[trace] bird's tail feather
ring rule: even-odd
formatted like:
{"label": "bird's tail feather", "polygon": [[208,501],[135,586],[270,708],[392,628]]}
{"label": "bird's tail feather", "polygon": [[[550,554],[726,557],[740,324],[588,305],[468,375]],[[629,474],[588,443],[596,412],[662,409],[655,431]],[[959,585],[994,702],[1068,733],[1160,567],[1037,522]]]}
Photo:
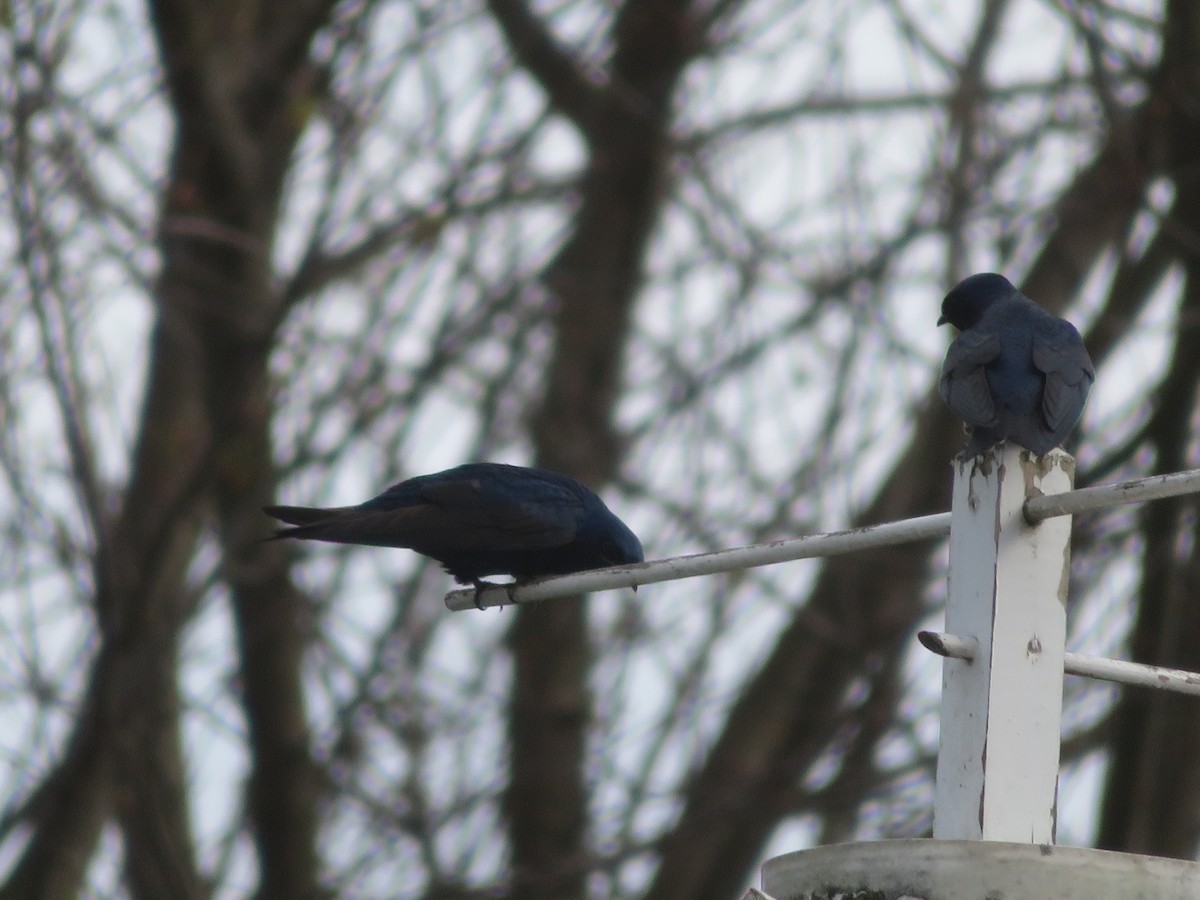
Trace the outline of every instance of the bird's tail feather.
{"label": "bird's tail feather", "polygon": [[290,525],[300,526],[313,524],[336,516],[341,510],[293,506],[266,506],[263,511],[270,516]]}
{"label": "bird's tail feather", "polygon": [[294,527],[286,527],[277,529],[275,533],[264,539],[264,542],[279,540],[292,537],[301,537],[306,528],[305,526],[296,526]]}

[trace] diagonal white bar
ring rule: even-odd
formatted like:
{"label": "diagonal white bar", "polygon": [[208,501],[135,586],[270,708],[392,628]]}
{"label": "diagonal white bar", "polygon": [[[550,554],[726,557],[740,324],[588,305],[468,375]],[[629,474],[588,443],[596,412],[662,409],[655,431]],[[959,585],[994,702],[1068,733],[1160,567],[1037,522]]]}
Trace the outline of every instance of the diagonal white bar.
{"label": "diagonal white bar", "polygon": [[1185,494],[1200,492],[1200,469],[1197,469],[1081,489],[1053,495],[1031,497],[1025,504],[1025,516],[1032,525],[1051,517],[1073,514],[1120,505],[1160,499]]}
{"label": "diagonal white bar", "polygon": [[[1200,673],[1067,651],[1064,655],[1064,672],[1069,674],[1118,683],[1152,688],[1172,692],[1200,696]],[[953,634],[927,631],[920,631],[917,637],[924,647],[940,656],[973,661],[978,650],[975,642]]]}
{"label": "diagonal white bar", "polygon": [[1024,516],[1025,501],[1033,494],[1055,494],[1070,490],[1074,471],[1074,458],[1058,449],[1038,458],[1010,443],[971,460],[957,460],[953,491],[946,631],[975,646],[974,662],[951,658],[944,659],[940,741],[935,789],[934,838],[943,839],[1054,843],[1065,633],[1065,595],[1068,578],[1070,519],[1060,517],[1032,527]]}
{"label": "diagonal white bar", "polygon": [[[605,568],[549,578],[510,588],[505,586],[490,587],[478,592],[479,607],[489,607],[540,601],[603,590],[622,588],[756,567],[807,558],[835,555],[939,537],[950,532],[951,513],[937,514],[849,530],[776,541],[745,547],[663,559],[634,565]],[[450,591],[445,598],[446,606],[453,611],[477,608],[475,590]]]}
{"label": "diagonal white bar", "polygon": [[1068,652],[1065,658],[1065,671],[1069,674],[1101,680],[1164,690],[1171,692],[1200,696],[1200,673],[1090,655]]}

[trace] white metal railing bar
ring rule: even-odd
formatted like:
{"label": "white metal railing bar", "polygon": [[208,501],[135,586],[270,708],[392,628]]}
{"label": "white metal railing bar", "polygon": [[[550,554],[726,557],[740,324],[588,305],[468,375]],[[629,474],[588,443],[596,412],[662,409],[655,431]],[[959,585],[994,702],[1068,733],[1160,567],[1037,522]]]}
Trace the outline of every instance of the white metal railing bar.
{"label": "white metal railing bar", "polygon": [[452,591],[445,596],[446,606],[453,611],[535,602],[611,589],[616,589],[757,567],[801,559],[842,554],[945,536],[950,531],[951,514],[947,512],[849,530],[782,540],[725,550],[655,560],[639,564],[598,569],[538,580],[520,586],[502,585],[485,588],[477,593],[474,589]]}
{"label": "white metal railing bar", "polygon": [[1200,492],[1200,469],[1196,469],[1163,475],[1141,478],[1117,483],[1100,485],[1057,494],[1034,497],[1026,501],[1024,509],[1026,519],[1033,525],[1048,518],[1073,514],[1121,505],[1160,499],[1191,493]]}
{"label": "white metal railing bar", "polygon": [[[1117,683],[1146,687],[1184,694],[1200,696],[1200,673],[1066,651],[1064,655],[1064,673]],[[920,631],[917,636],[923,646],[941,657],[973,661],[978,651],[978,642],[974,639],[940,632]]]}

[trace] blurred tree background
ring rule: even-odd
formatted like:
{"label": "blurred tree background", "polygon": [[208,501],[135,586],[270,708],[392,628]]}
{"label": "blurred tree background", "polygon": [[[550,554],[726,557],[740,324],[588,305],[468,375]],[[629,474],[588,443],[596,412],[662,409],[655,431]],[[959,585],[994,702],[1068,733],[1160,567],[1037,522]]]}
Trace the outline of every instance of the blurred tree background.
{"label": "blurred tree background", "polygon": [[[937,621],[944,588],[944,543],[787,565],[499,612],[448,614],[446,575],[409,552],[268,543],[264,503],[355,503],[402,478],[474,459],[532,463],[570,473],[600,489],[656,558],[946,510],[959,429],[933,391],[948,334],[933,327],[944,291],[965,273],[998,269],[1081,327],[1100,372],[1077,444],[1081,484],[1196,466],[1200,340],[1200,5],[1193,0],[857,0],[837,4],[775,0],[48,0],[10,0],[0,8],[0,210],[5,287],[0,303],[0,898],[736,898],[765,856],[824,842],[929,833],[940,664],[914,649],[914,629]],[[1200,846],[1200,704],[1068,679],[1060,822],[1063,842],[1190,857]],[[1195,497],[1078,518],[1070,610],[1072,647],[1200,670],[1200,546]]]}

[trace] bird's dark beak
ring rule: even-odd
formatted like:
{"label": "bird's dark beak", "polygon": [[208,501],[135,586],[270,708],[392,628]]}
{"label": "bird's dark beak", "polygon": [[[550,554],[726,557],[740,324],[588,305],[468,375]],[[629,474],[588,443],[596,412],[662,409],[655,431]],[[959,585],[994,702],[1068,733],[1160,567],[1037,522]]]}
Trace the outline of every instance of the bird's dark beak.
{"label": "bird's dark beak", "polygon": [[939,326],[949,323],[945,316],[939,316],[939,318],[937,321],[937,325]]}

